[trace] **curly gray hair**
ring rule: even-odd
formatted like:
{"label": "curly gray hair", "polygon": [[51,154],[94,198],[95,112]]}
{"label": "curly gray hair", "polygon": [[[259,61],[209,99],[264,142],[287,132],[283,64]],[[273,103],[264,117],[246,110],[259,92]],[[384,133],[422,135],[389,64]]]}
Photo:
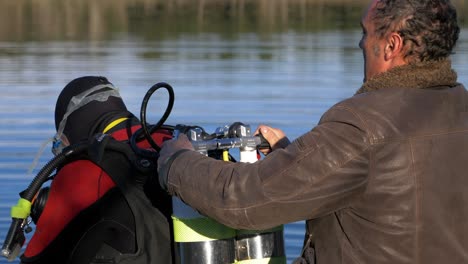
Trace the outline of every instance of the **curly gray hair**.
{"label": "curly gray hair", "polygon": [[449,0],[380,0],[377,4],[373,16],[373,20],[375,24],[375,33],[382,37],[391,32],[396,32],[403,38],[405,49],[405,57],[410,61],[427,61],[444,59],[450,55],[458,39],[460,29],[457,22],[457,14],[455,9]]}

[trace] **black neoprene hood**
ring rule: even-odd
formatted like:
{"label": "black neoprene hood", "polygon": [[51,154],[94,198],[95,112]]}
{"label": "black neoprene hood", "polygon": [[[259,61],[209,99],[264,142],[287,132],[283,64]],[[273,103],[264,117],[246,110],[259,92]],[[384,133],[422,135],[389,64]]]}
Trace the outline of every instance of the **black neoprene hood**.
{"label": "black neoprene hood", "polygon": [[[81,140],[86,139],[89,135],[91,128],[95,126],[98,121],[104,115],[111,112],[126,112],[127,110],[126,106],[121,98],[112,96],[103,102],[98,101],[94,101],[82,106],[68,116],[63,132],[67,137],[71,144],[77,143]],[[109,84],[110,87],[114,86],[106,77],[98,76],[83,76],[73,80],[66,85],[61,92],[57,100],[55,111],[55,124],[56,130],[58,130],[60,123],[67,111],[67,108],[72,98],[82,93],[99,85]],[[91,93],[94,94],[110,89],[110,88],[103,87],[104,88]]]}

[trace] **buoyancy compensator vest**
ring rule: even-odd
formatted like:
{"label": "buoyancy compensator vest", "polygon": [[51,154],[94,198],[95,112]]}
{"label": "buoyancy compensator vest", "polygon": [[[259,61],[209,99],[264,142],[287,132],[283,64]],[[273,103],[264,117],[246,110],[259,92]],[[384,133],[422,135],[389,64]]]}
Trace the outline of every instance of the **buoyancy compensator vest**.
{"label": "buoyancy compensator vest", "polygon": [[[115,183],[115,187],[109,191],[96,202],[78,214],[40,254],[30,257],[23,255],[21,259],[22,263],[109,263],[130,264],[171,263],[175,262],[172,234],[172,225],[170,219],[172,205],[170,196],[160,188],[156,181],[152,181],[156,174],[155,161],[136,155],[127,142],[120,142],[106,134],[98,134],[84,147],[78,147],[75,153],[64,159],[57,167],[61,167],[67,162],[85,159],[91,161],[102,169]],[[38,202],[46,203],[37,197],[33,204]]]}

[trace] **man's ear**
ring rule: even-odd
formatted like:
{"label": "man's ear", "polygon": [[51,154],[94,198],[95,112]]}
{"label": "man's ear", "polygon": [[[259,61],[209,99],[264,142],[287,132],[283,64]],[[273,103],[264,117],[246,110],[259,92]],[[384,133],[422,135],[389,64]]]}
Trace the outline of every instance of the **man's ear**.
{"label": "man's ear", "polygon": [[403,57],[403,47],[404,49],[403,42],[403,38],[397,33],[395,32],[391,32],[386,39],[386,44],[384,48],[384,56],[385,60],[402,59]]}

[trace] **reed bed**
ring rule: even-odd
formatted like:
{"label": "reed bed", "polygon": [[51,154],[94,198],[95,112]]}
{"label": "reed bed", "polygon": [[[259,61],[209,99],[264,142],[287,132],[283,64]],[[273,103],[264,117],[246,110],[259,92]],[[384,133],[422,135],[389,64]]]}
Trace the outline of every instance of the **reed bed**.
{"label": "reed bed", "polygon": [[[267,34],[289,30],[300,31],[311,31],[332,29],[345,30],[359,28],[359,20],[369,0],[98,0],[72,0],[68,1],[60,0],[0,0],[0,41],[54,40],[103,39],[109,39],[117,34],[130,33],[145,37],[168,37],[183,33],[190,33],[211,32],[229,35],[234,35],[238,33],[253,32],[259,34]],[[468,15],[467,0],[452,0],[458,9],[461,24],[465,26]]]}

